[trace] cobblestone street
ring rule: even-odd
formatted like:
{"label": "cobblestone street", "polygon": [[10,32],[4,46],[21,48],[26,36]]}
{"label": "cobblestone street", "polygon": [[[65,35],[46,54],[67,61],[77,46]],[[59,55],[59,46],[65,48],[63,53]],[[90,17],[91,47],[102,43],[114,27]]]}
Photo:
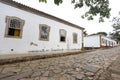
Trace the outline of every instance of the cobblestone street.
{"label": "cobblestone street", "polygon": [[[65,57],[50,58],[37,60],[24,62],[17,63],[5,65],[1,65],[0,68],[0,80],[113,80],[112,77],[112,76],[109,71],[106,71],[106,69],[120,54],[120,46],[117,47],[108,49],[100,49],[90,52],[73,55],[63,56]],[[118,79],[119,80],[120,80],[120,78]]]}

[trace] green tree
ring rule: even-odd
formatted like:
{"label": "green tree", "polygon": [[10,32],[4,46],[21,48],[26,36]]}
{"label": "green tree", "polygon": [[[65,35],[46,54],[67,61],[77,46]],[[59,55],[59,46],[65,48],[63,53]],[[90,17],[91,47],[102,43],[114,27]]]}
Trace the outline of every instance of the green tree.
{"label": "green tree", "polygon": [[120,18],[118,17],[114,17],[112,21],[113,23],[112,28],[113,26],[113,31],[114,32],[110,33],[111,38],[115,40],[120,43]]}
{"label": "green tree", "polygon": [[[110,16],[111,7],[110,9],[109,6],[109,0],[71,0],[71,3],[75,4],[74,5],[75,10],[77,8],[82,8],[84,6],[88,7],[88,11],[87,11],[80,17],[85,18],[87,18],[89,20],[93,20],[94,18],[94,16],[98,16],[99,14],[99,22],[104,22],[104,18],[109,18]],[[60,5],[63,1],[64,0],[54,0],[54,2],[56,5]],[[47,0],[39,0],[39,2],[43,2],[47,3]]]}
{"label": "green tree", "polygon": [[95,34],[100,34],[106,36],[107,36],[107,33],[105,32],[98,32]]}

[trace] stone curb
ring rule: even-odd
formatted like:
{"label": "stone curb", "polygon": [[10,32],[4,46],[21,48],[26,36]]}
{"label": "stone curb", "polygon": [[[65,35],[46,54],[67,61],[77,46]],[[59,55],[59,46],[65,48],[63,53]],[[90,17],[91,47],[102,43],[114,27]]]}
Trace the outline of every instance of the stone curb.
{"label": "stone curb", "polygon": [[24,56],[20,56],[19,58],[19,56],[6,59],[0,59],[0,65],[10,64],[20,62],[30,61],[35,60],[41,59],[52,58],[65,56],[72,55],[74,55],[82,53],[91,52],[96,50],[86,50],[84,51],[71,52],[59,53],[47,54],[39,55],[35,55],[27,56],[29,55]]}

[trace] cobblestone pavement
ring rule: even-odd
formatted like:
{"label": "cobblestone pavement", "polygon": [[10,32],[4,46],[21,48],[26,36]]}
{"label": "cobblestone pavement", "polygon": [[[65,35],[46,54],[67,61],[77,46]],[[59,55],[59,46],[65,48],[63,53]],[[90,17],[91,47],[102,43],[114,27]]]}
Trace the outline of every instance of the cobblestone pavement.
{"label": "cobblestone pavement", "polygon": [[117,47],[108,49],[99,49],[95,51],[91,52],[84,53],[73,55],[66,56],[62,57],[53,58],[43,59],[31,61],[17,63],[5,65],[1,65],[0,68],[0,80],[113,80],[113,79],[110,72],[108,71],[106,71],[106,69],[110,63],[114,61],[120,54],[120,46]]}
{"label": "cobblestone pavement", "polygon": [[120,56],[118,56],[116,60],[113,62],[111,62],[113,63],[109,66],[108,71],[111,72],[112,79],[115,80],[120,80]]}

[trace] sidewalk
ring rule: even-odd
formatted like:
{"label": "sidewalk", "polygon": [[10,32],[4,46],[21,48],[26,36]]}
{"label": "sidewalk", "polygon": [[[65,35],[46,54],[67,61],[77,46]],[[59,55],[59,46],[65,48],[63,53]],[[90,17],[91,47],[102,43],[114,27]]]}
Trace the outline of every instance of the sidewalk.
{"label": "sidewalk", "polygon": [[0,65],[11,63],[20,62],[33,60],[42,59],[55,57],[59,57],[63,56],[72,55],[83,53],[93,51],[95,50],[86,50],[82,51],[78,50],[74,50],[72,51],[59,51],[45,52],[36,52],[22,53],[17,53],[5,54],[1,54],[0,57]]}

